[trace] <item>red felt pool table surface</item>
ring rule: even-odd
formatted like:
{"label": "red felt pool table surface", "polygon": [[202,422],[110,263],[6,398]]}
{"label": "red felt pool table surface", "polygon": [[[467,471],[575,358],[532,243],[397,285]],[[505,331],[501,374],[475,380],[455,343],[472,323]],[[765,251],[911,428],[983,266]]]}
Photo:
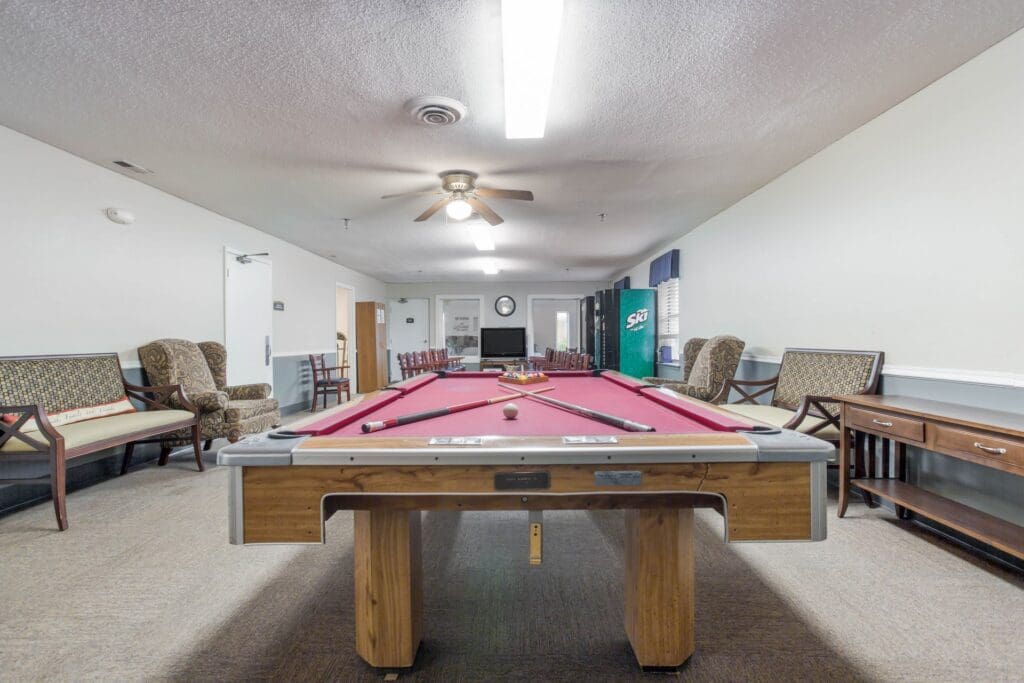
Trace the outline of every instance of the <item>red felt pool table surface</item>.
{"label": "red felt pool table surface", "polygon": [[[349,409],[306,424],[295,432],[319,436],[364,436],[361,427],[364,422],[385,419],[502,395],[510,389],[536,390],[551,387],[542,395],[652,426],[657,433],[682,434],[748,430],[754,425],[739,418],[734,419],[709,406],[674,396],[629,377],[609,372],[598,374],[587,372],[551,372],[547,382],[524,385],[506,384],[498,381],[498,373],[472,372],[421,375],[370,397]],[[520,411],[516,419],[505,419],[502,412],[506,402],[394,427],[376,433],[394,436],[538,436],[623,434],[624,430],[527,397],[512,399]]]}

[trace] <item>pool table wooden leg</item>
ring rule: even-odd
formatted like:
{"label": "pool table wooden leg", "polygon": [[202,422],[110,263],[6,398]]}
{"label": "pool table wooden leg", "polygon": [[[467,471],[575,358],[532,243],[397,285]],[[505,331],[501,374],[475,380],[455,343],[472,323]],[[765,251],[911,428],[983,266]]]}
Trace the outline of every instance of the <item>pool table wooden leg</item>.
{"label": "pool table wooden leg", "polygon": [[422,576],[420,511],[396,510],[354,511],[355,610],[356,652],[371,666],[388,668],[412,666],[420,643],[422,618]]}
{"label": "pool table wooden leg", "polygon": [[694,590],[693,509],[647,509],[626,511],[625,575],[625,628],[639,665],[645,668],[671,668],[681,666],[694,652]]}

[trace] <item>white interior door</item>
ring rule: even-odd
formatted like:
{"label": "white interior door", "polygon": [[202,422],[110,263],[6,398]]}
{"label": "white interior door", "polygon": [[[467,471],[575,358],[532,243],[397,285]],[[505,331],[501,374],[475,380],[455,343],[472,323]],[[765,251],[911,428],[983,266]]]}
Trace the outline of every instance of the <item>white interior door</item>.
{"label": "white interior door", "polygon": [[429,300],[425,298],[403,299],[388,299],[388,340],[391,351],[390,374],[390,382],[402,378],[397,359],[397,354],[425,350],[429,347]]}
{"label": "white interior door", "polygon": [[269,256],[248,256],[240,260],[242,252],[225,249],[225,344],[228,359],[227,380],[229,385],[256,383],[273,383],[272,351],[272,270]]}

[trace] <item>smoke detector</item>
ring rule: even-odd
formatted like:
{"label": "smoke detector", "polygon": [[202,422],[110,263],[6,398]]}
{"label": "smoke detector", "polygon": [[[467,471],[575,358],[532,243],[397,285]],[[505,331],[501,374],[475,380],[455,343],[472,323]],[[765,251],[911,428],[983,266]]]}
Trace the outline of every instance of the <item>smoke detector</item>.
{"label": "smoke detector", "polygon": [[410,100],[406,106],[409,113],[416,121],[425,125],[435,127],[449,126],[459,122],[466,116],[467,110],[466,106],[457,100],[441,96],[425,96]]}

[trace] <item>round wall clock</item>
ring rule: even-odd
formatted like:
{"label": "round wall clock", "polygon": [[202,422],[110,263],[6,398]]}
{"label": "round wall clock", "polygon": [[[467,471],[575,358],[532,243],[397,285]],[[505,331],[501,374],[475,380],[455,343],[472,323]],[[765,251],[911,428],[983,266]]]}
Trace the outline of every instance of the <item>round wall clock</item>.
{"label": "round wall clock", "polygon": [[502,295],[495,300],[495,310],[501,317],[508,317],[515,311],[516,307],[514,299],[510,296],[506,295]]}

